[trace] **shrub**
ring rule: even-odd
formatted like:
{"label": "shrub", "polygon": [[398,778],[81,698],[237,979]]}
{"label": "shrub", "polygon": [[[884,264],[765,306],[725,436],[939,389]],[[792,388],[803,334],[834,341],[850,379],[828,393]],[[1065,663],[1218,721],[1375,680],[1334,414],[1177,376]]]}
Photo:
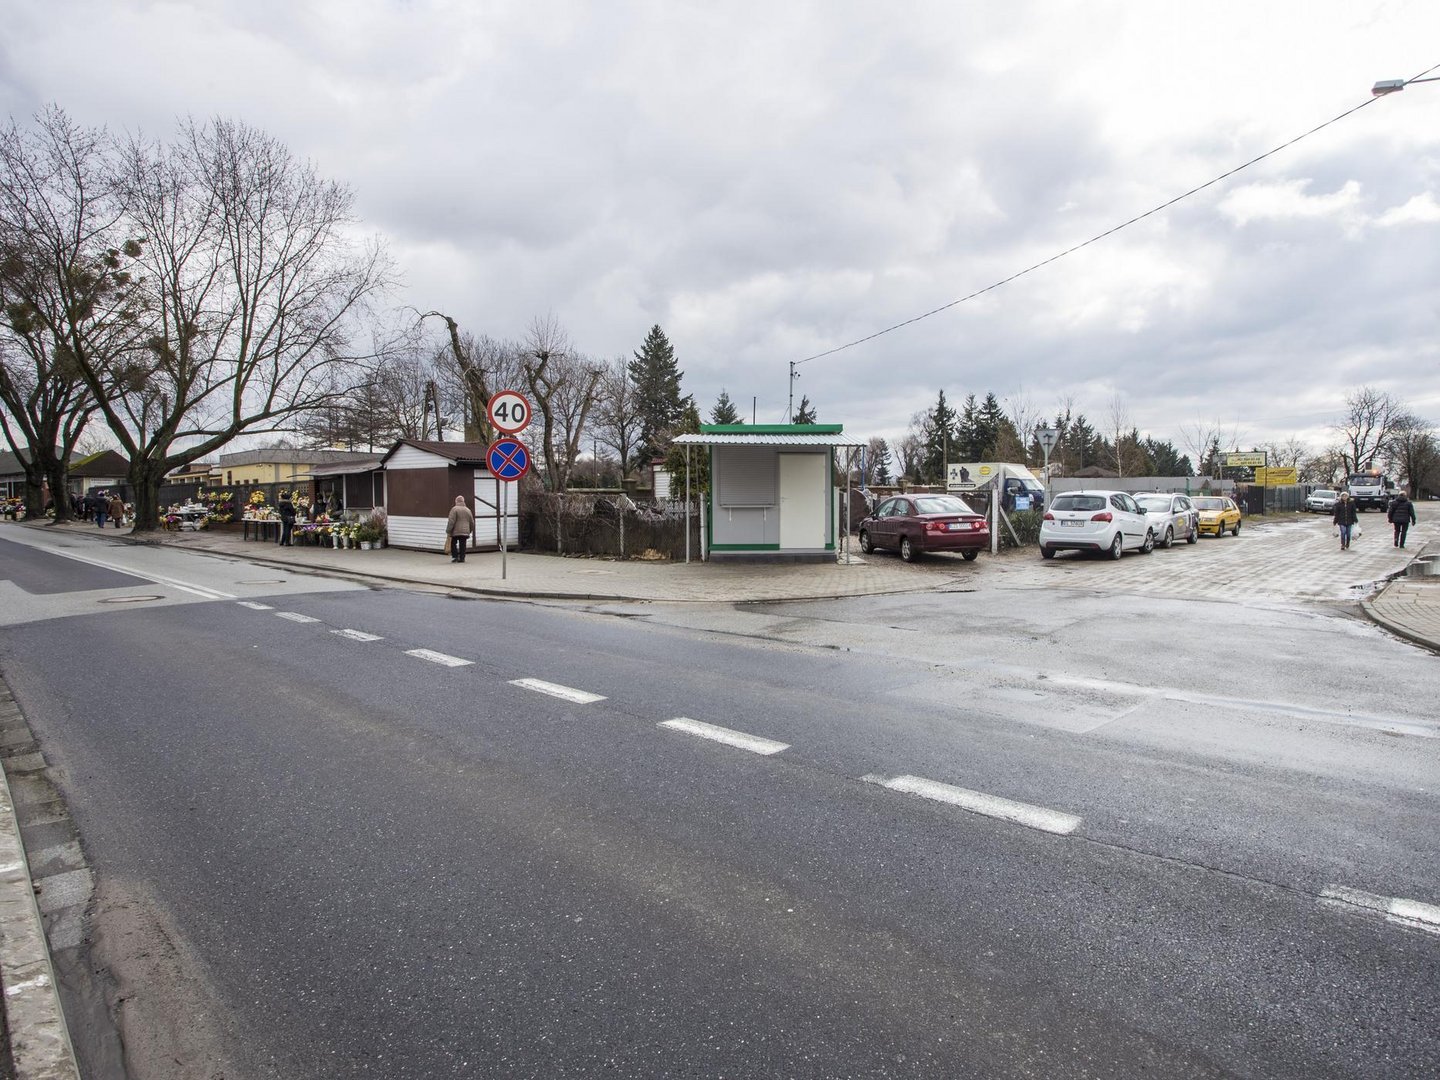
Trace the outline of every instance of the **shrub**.
{"label": "shrub", "polygon": [[[1043,516],[1043,510],[1033,509],[1032,510],[1009,512],[1008,518],[1022,547],[1037,544]],[[1000,545],[1003,549],[1016,547],[1016,543],[1002,522],[1000,526]]]}

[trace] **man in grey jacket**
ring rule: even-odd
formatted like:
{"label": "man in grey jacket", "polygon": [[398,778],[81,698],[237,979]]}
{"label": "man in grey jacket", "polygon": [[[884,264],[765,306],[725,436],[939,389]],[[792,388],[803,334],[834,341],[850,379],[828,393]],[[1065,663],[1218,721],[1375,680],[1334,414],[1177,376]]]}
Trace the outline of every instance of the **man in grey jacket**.
{"label": "man in grey jacket", "polygon": [[455,504],[451,509],[447,518],[446,535],[450,538],[451,562],[464,563],[467,541],[474,535],[475,521],[472,511],[466,506],[464,496],[457,496]]}

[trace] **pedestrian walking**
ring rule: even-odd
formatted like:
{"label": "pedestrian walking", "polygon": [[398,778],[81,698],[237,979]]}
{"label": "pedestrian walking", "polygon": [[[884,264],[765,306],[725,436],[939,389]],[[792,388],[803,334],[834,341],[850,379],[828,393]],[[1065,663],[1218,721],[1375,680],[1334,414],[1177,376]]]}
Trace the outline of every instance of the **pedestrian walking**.
{"label": "pedestrian walking", "polygon": [[475,520],[472,512],[466,504],[464,496],[457,496],[447,518],[446,534],[449,540],[451,562],[464,563],[467,541],[473,536],[475,529]]}
{"label": "pedestrian walking", "polygon": [[279,542],[279,546],[293,546],[292,533],[296,518],[296,509],[289,492],[281,492],[279,506],[279,511],[281,526]]}
{"label": "pedestrian walking", "polygon": [[97,493],[94,499],[95,515],[95,522],[99,528],[104,529],[109,507],[109,501],[105,492],[102,491]]}
{"label": "pedestrian walking", "polygon": [[1332,517],[1340,543],[1341,550],[1349,550],[1353,527],[1358,523],[1358,512],[1347,491],[1341,491],[1338,496]]}
{"label": "pedestrian walking", "polygon": [[119,530],[122,526],[125,515],[125,505],[123,501],[117,493],[110,498],[107,509],[109,516],[114,523],[114,527]]}
{"label": "pedestrian walking", "polygon": [[1388,520],[1392,523],[1394,530],[1394,546],[1404,549],[1409,526],[1416,523],[1417,518],[1413,503],[1408,498],[1402,490],[1393,497],[1387,514]]}

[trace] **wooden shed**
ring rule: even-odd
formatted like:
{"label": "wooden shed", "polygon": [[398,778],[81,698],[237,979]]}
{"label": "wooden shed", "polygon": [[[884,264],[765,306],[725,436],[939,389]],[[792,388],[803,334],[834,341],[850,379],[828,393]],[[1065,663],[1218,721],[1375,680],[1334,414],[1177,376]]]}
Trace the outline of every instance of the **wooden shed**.
{"label": "wooden shed", "polygon": [[519,540],[519,484],[508,482],[503,498],[506,502],[502,519],[502,484],[486,468],[487,444],[400,439],[381,459],[387,499],[389,545],[441,553],[444,544],[446,520],[457,496],[464,496],[476,518],[475,550],[499,550],[502,534],[509,549],[516,548]]}

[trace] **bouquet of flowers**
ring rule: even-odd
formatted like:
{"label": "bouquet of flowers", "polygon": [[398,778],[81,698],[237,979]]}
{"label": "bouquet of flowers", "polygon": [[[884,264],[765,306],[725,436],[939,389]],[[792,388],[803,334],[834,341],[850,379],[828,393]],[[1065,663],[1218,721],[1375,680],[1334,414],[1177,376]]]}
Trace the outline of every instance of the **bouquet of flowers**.
{"label": "bouquet of flowers", "polygon": [[197,495],[197,500],[208,508],[208,513],[205,521],[206,525],[213,523],[220,524],[227,523],[234,520],[236,509],[233,492],[221,492],[217,491],[207,492],[200,490]]}

